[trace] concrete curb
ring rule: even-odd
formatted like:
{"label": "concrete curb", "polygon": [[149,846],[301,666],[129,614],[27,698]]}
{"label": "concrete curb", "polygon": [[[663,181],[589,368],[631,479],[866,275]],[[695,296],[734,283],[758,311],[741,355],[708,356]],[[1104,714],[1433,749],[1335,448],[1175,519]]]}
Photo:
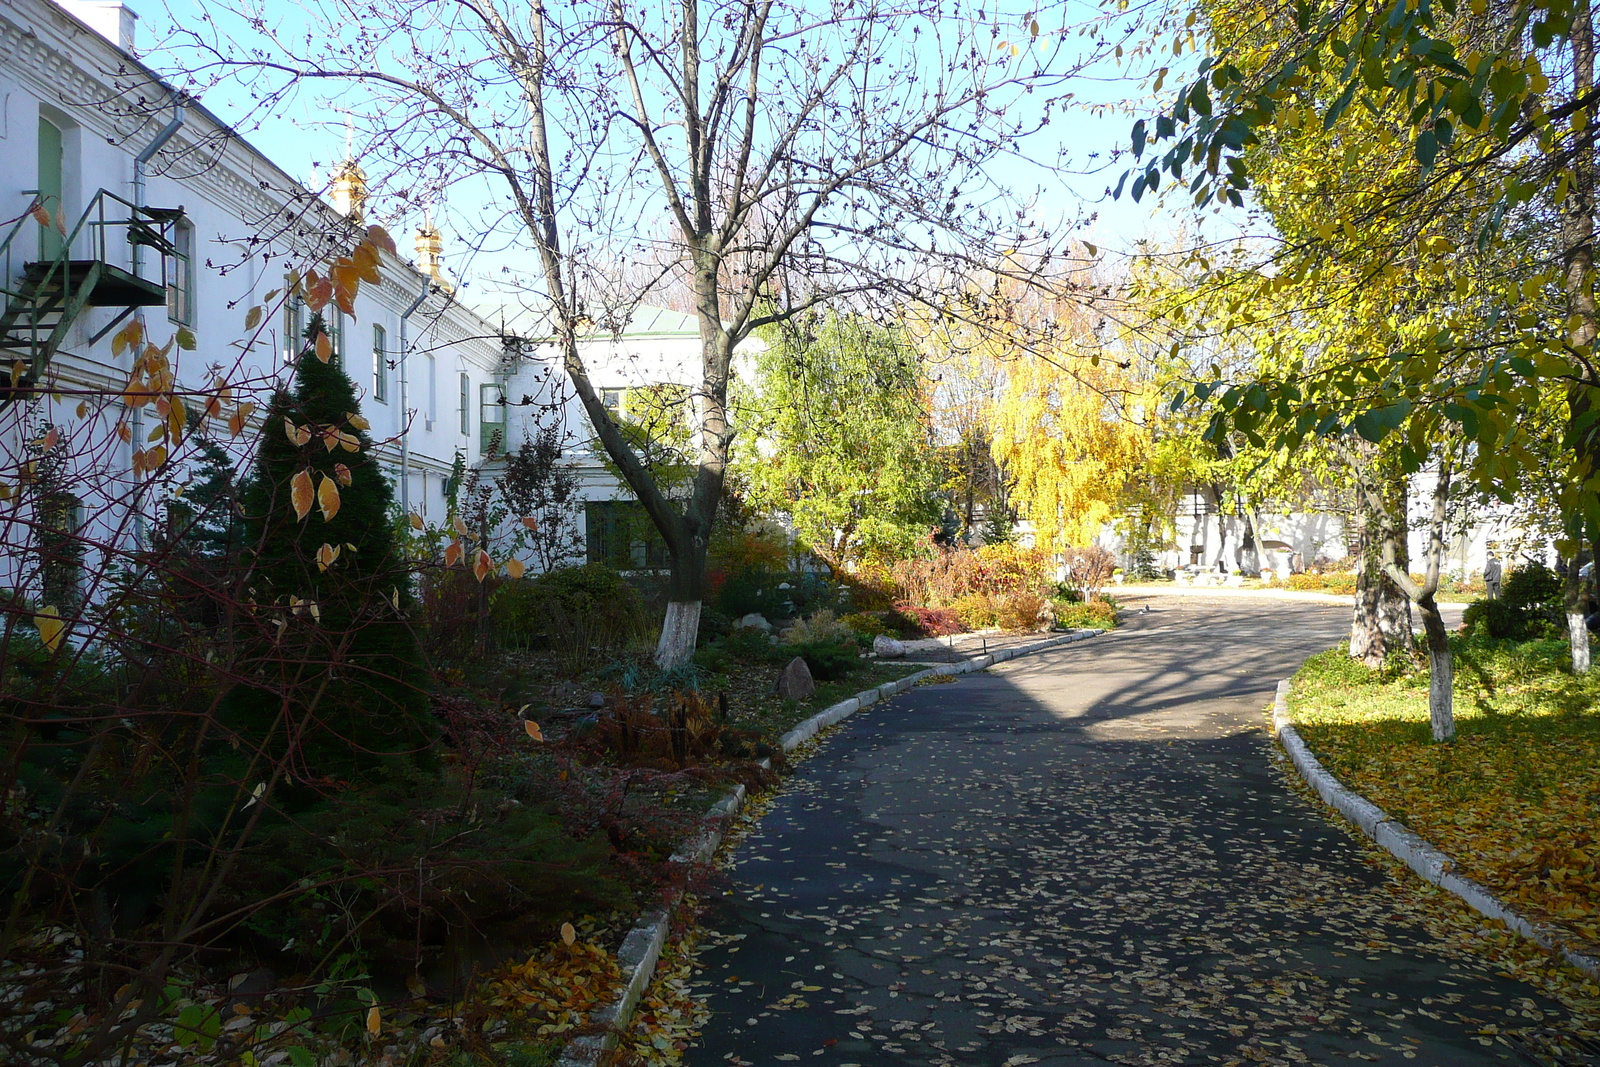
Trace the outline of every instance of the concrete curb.
{"label": "concrete curb", "polygon": [[1286,709],[1290,679],[1278,682],[1273,709],[1273,731],[1299,773],[1324,801],[1425,880],[1457,896],[1472,909],[1530,939],[1590,975],[1600,977],[1600,959],[1580,953],[1568,946],[1556,931],[1546,925],[1534,923],[1495,897],[1487,888],[1456,872],[1453,860],[1376,805],[1348,788],[1324,768],[1301,739]]}
{"label": "concrete curb", "polygon": [[[679,897],[675,896],[666,906],[641,916],[625,938],[618,954],[618,964],[627,981],[611,1003],[591,1014],[590,1023],[600,1031],[570,1040],[556,1067],[594,1067],[604,1053],[617,1044],[620,1032],[627,1026],[650,981],[666,941],[672,911]],[[907,690],[929,677],[970,673],[1019,656],[1088,639],[1106,631],[1082,630],[955,663],[930,668],[879,686],[835,704],[798,724],[780,738],[784,753],[792,751],[827,727],[835,724],[864,707]],[[744,802],[746,790],[741,784],[708,809],[705,828],[670,857],[672,863],[695,863],[709,860],[721,842],[732,819]]]}

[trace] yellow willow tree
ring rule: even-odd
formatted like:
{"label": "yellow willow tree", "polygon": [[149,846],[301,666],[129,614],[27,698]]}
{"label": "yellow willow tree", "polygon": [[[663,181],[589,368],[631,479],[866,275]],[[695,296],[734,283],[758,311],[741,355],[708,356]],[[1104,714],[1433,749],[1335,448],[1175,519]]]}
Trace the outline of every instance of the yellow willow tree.
{"label": "yellow willow tree", "polygon": [[994,456],[1012,482],[1011,500],[1021,517],[1033,523],[1036,546],[1052,553],[1091,540],[1103,525],[1115,517],[1131,480],[1145,465],[1152,452],[1152,436],[1145,420],[1152,408],[1141,385],[1126,371],[1111,362],[1067,366],[1061,359],[1029,355],[1009,363],[1006,386],[992,409],[990,420]]}

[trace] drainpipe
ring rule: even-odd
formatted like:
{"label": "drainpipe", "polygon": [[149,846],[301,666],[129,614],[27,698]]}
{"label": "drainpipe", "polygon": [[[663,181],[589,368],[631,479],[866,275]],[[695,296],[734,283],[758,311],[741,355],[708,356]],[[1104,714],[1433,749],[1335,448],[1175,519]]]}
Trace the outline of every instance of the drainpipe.
{"label": "drainpipe", "polygon": [[399,320],[399,405],[403,424],[400,443],[400,503],[402,514],[409,514],[409,450],[410,414],[408,406],[408,341],[407,332],[408,320],[435,289],[430,283],[424,289],[401,314]]}
{"label": "drainpipe", "polygon": [[[186,113],[182,94],[173,98],[173,115],[169,122],[135,158],[132,190],[136,216],[146,205],[146,166],[185,123]],[[133,516],[135,544],[142,547],[146,540],[145,518],[142,509],[142,496],[136,476],[134,485]],[[142,407],[135,407],[131,413],[130,428],[134,447],[144,440]],[[143,244],[134,243],[131,252],[131,272],[136,278],[141,275]],[[138,314],[139,321],[143,321],[142,309]]]}

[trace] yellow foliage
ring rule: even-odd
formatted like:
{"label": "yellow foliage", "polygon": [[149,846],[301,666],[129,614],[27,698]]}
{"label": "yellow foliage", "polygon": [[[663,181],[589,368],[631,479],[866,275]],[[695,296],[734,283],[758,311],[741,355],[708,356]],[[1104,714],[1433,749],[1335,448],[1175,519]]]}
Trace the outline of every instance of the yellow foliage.
{"label": "yellow foliage", "polygon": [[1034,524],[1036,546],[1051,553],[1090,540],[1113,515],[1131,476],[1143,466],[1152,448],[1149,432],[1131,416],[1143,411],[1143,399],[1136,383],[1109,365],[1064,367],[1052,361],[1025,357],[1012,364],[1007,384],[992,416],[994,456],[1015,482],[1011,499],[1021,515]]}

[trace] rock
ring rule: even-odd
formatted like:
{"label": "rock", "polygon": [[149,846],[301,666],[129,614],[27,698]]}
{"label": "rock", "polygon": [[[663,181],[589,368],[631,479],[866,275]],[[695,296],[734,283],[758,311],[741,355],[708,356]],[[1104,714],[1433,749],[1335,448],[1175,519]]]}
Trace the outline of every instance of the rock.
{"label": "rock", "polygon": [[758,613],[751,613],[739,619],[734,625],[735,629],[749,628],[756,629],[764,633],[770,634],[774,626]]}
{"label": "rock", "polygon": [[815,695],[816,689],[810,670],[803,658],[795,657],[784,669],[777,680],[776,691],[779,697],[786,700],[806,700]]}
{"label": "rock", "polygon": [[589,697],[587,706],[592,709],[603,709],[606,705],[606,697],[604,693],[598,692],[592,692]]}
{"label": "rock", "polygon": [[892,659],[903,658],[906,654],[905,645],[899,640],[883,635],[879,635],[874,638],[872,650],[879,658]]}

